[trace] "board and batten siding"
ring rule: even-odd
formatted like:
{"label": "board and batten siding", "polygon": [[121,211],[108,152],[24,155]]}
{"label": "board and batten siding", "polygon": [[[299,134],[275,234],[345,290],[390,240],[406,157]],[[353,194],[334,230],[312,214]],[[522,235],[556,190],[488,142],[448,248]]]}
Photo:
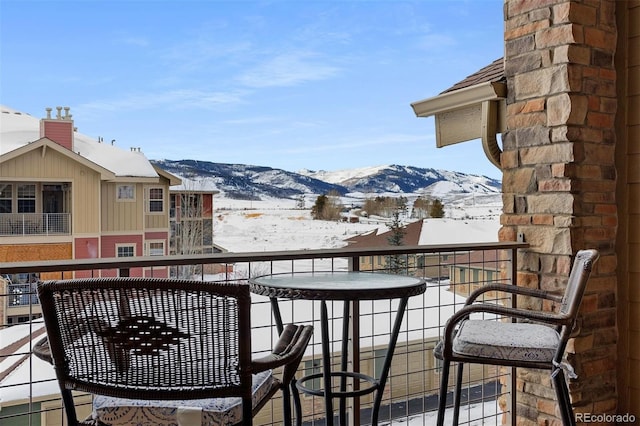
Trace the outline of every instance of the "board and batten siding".
{"label": "board and batten siding", "polygon": [[[145,218],[144,220],[145,230],[168,230],[169,218],[170,202],[169,181],[161,176],[158,184],[146,185],[144,195],[145,199],[145,203],[144,207],[145,211]],[[154,188],[163,188],[163,208],[162,212],[149,212],[147,207],[149,200],[149,190]]]}
{"label": "board and batten siding", "polygon": [[[102,182],[102,232],[116,232],[139,231],[143,229],[144,211],[144,185],[140,183],[126,183]],[[134,186],[134,200],[117,200],[117,187],[122,184]]]}
{"label": "board and batten siding", "polygon": [[99,232],[99,200],[100,176],[98,172],[54,150],[44,147],[26,153],[15,158],[2,163],[2,180],[19,182],[58,183],[71,183],[72,199],[72,233],[77,234],[95,234]]}

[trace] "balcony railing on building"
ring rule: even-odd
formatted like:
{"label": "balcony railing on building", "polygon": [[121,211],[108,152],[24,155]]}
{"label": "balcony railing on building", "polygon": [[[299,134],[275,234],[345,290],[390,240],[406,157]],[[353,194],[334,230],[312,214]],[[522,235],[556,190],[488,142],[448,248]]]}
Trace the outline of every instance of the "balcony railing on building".
{"label": "balcony railing on building", "polygon": [[[481,245],[429,246],[405,246],[363,250],[341,249],[248,253],[224,253],[146,258],[14,263],[0,264],[0,274],[37,273],[43,279],[77,276],[113,275],[124,270],[131,276],[168,276],[173,269],[198,270],[202,280],[245,282],[251,277],[270,273],[317,270],[369,270],[390,272],[379,260],[401,257],[402,270],[392,272],[417,276],[427,279],[428,287],[424,294],[410,299],[399,337],[379,416],[380,424],[434,424],[439,384],[439,364],[433,356],[433,349],[439,339],[445,322],[464,302],[466,295],[475,288],[491,282],[514,283],[518,248],[526,245],[515,243],[490,243]],[[30,322],[3,324],[1,340],[14,349],[0,348],[0,398],[2,402],[0,421],[3,425],[46,425],[61,424],[63,413],[53,370],[32,355],[32,347],[43,335],[43,325],[38,316],[39,308],[31,286],[0,289],[1,308],[6,314],[13,302],[28,302]],[[515,374],[509,369],[477,365],[465,370],[461,420],[471,425],[491,424],[498,425],[512,422],[515,400],[512,396]],[[357,324],[350,337],[350,365],[374,377],[381,365],[398,301],[357,301]],[[277,334],[269,299],[255,295],[252,337],[256,357],[271,349],[272,339]],[[284,322],[311,323],[319,330],[320,310],[316,302],[291,301],[281,300],[280,309]],[[323,401],[321,397],[302,396],[304,425],[324,425]],[[300,368],[300,376],[315,373],[322,368],[320,338],[315,335]],[[373,400],[369,395],[357,401],[349,401],[350,425],[359,425],[368,423]],[[276,400],[262,410],[256,419],[258,424],[270,425],[281,424],[281,402]],[[332,329],[340,330],[343,319],[342,302],[333,302],[328,305]],[[333,362],[340,363],[341,335],[332,336]],[[492,300],[496,303],[511,304],[510,300],[493,293]],[[87,397],[84,415],[90,412],[90,396]]]}
{"label": "balcony railing on building", "polygon": [[14,236],[37,235],[70,235],[71,214],[67,213],[0,213],[0,236]]}

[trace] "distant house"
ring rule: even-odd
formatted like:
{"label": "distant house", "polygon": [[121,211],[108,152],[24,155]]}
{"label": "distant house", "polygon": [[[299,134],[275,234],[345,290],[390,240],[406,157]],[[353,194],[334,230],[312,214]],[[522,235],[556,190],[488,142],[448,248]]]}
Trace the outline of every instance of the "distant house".
{"label": "distant house", "polygon": [[[378,228],[373,231],[344,240],[348,243],[349,247],[360,248],[387,247],[391,246],[389,240],[392,235],[392,231],[387,231],[382,233],[378,233]],[[403,238],[402,245],[417,245],[422,231],[423,221],[419,220],[411,223],[403,227],[404,234]],[[360,270],[377,270],[389,268],[389,256],[384,256],[380,255],[378,256],[360,257]],[[417,265],[418,261],[415,255],[409,255],[406,259],[405,266],[410,269],[414,269]]]}
{"label": "distant house", "polygon": [[[28,261],[33,260],[82,259],[165,255],[169,254],[170,229],[169,224],[170,186],[182,183],[179,178],[151,164],[138,147],[124,150],[111,143],[105,143],[77,133],[69,108],[59,108],[52,118],[50,107],[42,120],[2,106],[0,116],[0,262]],[[0,322],[7,323],[22,322],[39,315],[37,309],[29,311],[29,299],[21,296],[30,284],[19,277],[6,277],[7,293],[17,295],[6,299],[17,303],[0,306]],[[108,270],[97,272],[103,276],[146,276],[152,272],[140,268]],[[154,268],[153,276],[168,276],[168,270]],[[49,273],[39,279],[60,278],[61,273]],[[89,276],[91,271],[75,273],[75,277]]]}
{"label": "distant house", "polygon": [[[407,224],[404,228],[403,246],[418,245],[435,245],[496,241],[499,223],[496,219],[489,220],[467,219],[463,220],[447,219],[424,219]],[[449,266],[453,264],[467,263],[468,259],[461,259],[460,251],[455,255],[443,251],[437,253],[429,254],[407,255],[404,264],[410,270],[415,271],[416,275],[432,278],[449,278],[455,275],[459,281],[466,276],[459,268],[453,270]],[[360,248],[390,247],[391,230],[380,233],[377,229],[367,233],[346,239],[349,247]],[[384,270],[389,268],[389,256],[360,257],[360,270]],[[483,276],[493,276],[494,271],[484,271]],[[476,276],[476,272],[470,272],[468,276],[472,278]],[[468,263],[470,271],[473,271],[473,263]]]}
{"label": "distant house", "polygon": [[[466,297],[473,291],[489,283],[494,283],[501,280],[501,270],[500,259],[496,250],[488,250],[484,251],[472,251],[465,253],[456,253],[455,260],[449,267],[450,289],[458,295]],[[495,294],[490,294],[489,297],[495,297]]]}

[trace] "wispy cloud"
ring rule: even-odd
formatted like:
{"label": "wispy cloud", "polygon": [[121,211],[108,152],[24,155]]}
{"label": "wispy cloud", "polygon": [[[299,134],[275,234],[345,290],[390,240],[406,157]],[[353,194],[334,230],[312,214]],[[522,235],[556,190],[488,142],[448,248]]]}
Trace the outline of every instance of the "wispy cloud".
{"label": "wispy cloud", "polygon": [[118,41],[123,44],[141,47],[145,47],[149,46],[150,43],[148,39],[140,36],[121,36]]}
{"label": "wispy cloud", "polygon": [[169,106],[180,109],[189,108],[214,108],[223,105],[243,103],[245,94],[242,90],[225,92],[221,92],[187,89],[152,93],[139,93],[121,97],[116,100],[111,100],[107,99],[78,105],[77,109],[81,110],[88,113],[92,112],[107,111],[134,111],[150,109],[155,109]]}
{"label": "wispy cloud", "polygon": [[453,46],[457,44],[456,39],[446,34],[432,33],[422,35],[418,39],[418,47],[425,50],[444,49]]}
{"label": "wispy cloud", "polygon": [[241,84],[248,87],[257,88],[284,86],[295,86],[305,82],[329,79],[340,73],[340,68],[332,65],[323,63],[316,55],[310,52],[302,51],[298,51],[281,54],[273,57],[240,75],[237,80]]}
{"label": "wispy cloud", "polygon": [[359,149],[369,147],[378,147],[388,145],[392,148],[398,148],[398,145],[403,144],[423,143],[425,140],[430,139],[430,135],[394,134],[389,134],[376,137],[368,138],[350,139],[343,142],[335,143],[331,144],[317,143],[283,149],[284,153],[294,154],[331,151],[338,152],[342,152],[353,149]]}

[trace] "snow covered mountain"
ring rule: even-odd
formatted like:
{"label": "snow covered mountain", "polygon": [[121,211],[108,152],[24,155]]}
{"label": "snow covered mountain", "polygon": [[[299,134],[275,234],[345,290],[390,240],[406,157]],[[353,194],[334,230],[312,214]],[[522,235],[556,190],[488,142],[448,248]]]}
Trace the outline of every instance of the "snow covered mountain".
{"label": "snow covered mountain", "polygon": [[440,198],[446,198],[453,195],[472,194],[479,196],[487,195],[494,196],[500,194],[502,184],[497,180],[483,176],[472,175],[456,172],[409,166],[391,165],[367,168],[350,169],[331,172],[303,170],[296,173],[264,166],[236,164],[226,164],[195,160],[158,160],[151,162],[167,171],[183,178],[187,187],[220,191],[223,196],[237,199],[294,198],[306,194],[325,194],[334,190],[342,195],[358,193],[370,196],[374,194],[406,194],[429,195]]}

